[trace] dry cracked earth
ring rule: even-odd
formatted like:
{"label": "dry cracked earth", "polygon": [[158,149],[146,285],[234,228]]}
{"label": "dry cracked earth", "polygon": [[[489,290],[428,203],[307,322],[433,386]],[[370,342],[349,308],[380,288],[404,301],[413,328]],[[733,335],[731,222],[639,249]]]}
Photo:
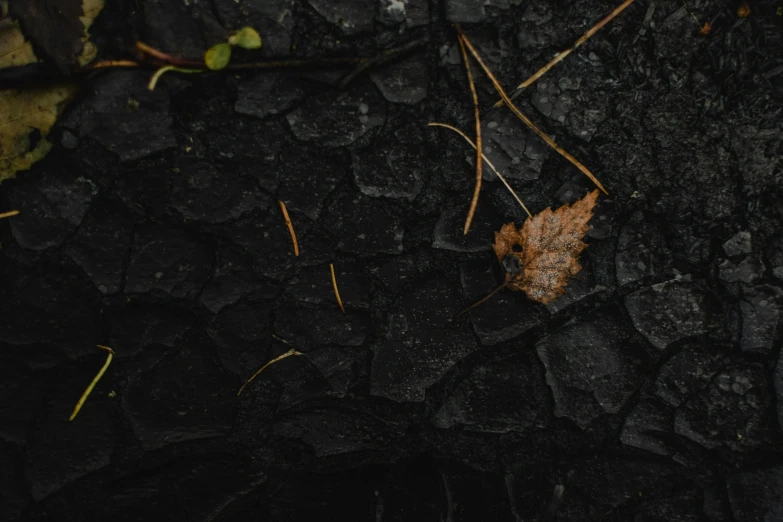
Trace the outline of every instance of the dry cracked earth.
{"label": "dry cracked earth", "polygon": [[[342,90],[334,86],[347,69],[223,72],[210,75],[164,75],[153,92],[146,91],[150,70],[105,70],[83,78],[83,90],[52,132],[54,148],[47,158],[0,188],[0,208],[23,211],[0,225],[0,519],[36,521],[243,520],[470,521],[783,521],[783,369],[780,322],[783,303],[782,166],[783,19],[780,1],[752,1],[749,17],[737,17],[737,2],[710,0],[639,0],[518,98],[521,109],[594,172],[610,193],[600,198],[578,275],[562,298],[545,307],[507,290],[454,323],[453,315],[497,286],[503,275],[490,247],[495,230],[526,215],[488,170],[473,228],[466,237],[461,230],[473,187],[474,155],[458,135],[425,124],[445,121],[473,134],[473,108],[452,24],[457,21],[507,88],[525,79],[617,5],[606,0],[237,0],[109,2],[91,30],[103,58],[124,58],[136,39],[178,56],[197,56],[232,29],[250,24],[265,40],[260,57],[366,56],[423,37],[427,42],[399,60],[365,71]],[[592,188],[588,180],[504,109],[491,108],[498,95],[474,66],[482,111],[485,152],[534,212],[573,201]],[[67,422],[75,403],[106,357],[94,345],[111,345],[117,356],[77,418]],[[270,366],[237,397],[237,390],[260,365],[290,349],[273,335],[304,352]],[[296,258],[277,201],[286,201],[302,253]],[[346,314],[337,309],[328,264],[334,263]],[[700,36],[698,22],[712,21],[712,33]]]}

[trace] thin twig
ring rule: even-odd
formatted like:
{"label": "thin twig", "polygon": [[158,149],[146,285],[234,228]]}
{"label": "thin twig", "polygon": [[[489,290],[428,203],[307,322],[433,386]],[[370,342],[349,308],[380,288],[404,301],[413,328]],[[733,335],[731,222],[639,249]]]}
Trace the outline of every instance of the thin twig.
{"label": "thin twig", "polygon": [[299,352],[292,347],[289,351],[269,361],[265,364],[258,370],[242,385],[238,391],[237,396],[239,396],[245,388],[248,385],[264,370],[269,366],[274,363],[293,355],[304,355],[300,352]]}
{"label": "thin twig", "polygon": [[428,41],[427,36],[407,42],[400,46],[386,50],[372,57],[363,58],[358,62],[354,70],[342,77],[338,83],[338,87],[344,88],[359,75],[369,68],[391,61],[409,52],[425,45]]}
{"label": "thin twig", "polygon": [[[625,0],[624,2],[580,37],[570,48],[558,54],[548,63],[519,85],[511,97],[513,100],[519,93],[519,91],[531,85],[558,63],[564,59],[602,28],[631,4],[635,0]],[[501,99],[493,106],[500,107],[505,101]]]}
{"label": "thin twig", "polygon": [[97,345],[98,348],[108,352],[107,358],[104,364],[95,377],[86,389],[77,403],[68,421],[73,421],[81,409],[90,394],[109,366],[113,358],[114,352],[112,349],[106,346]]}
{"label": "thin twig", "polygon": [[0,213],[0,219],[11,217],[20,214],[20,210],[14,210],[3,213]]}
{"label": "thin twig", "polygon": [[287,59],[249,62],[229,63],[223,70],[242,70],[251,69],[255,70],[276,69],[324,68],[337,67],[345,67],[362,62],[366,58],[358,57],[325,57],[321,58],[301,59]]}
{"label": "thin twig", "polygon": [[135,44],[136,49],[144,55],[149,55],[168,64],[183,66],[203,66],[205,65],[203,61],[188,60],[171,55],[155,48],[141,41],[137,41]]}
{"label": "thin twig", "polygon": [[334,265],[330,262],[331,279],[334,292],[337,302],[343,314],[345,314],[345,309],[342,302],[339,292],[336,280]]}
{"label": "thin twig", "polygon": [[159,79],[164,73],[172,71],[183,73],[201,73],[206,71],[206,69],[188,69],[170,65],[159,68],[155,73],[154,73],[150,80],[148,84],[148,90],[153,91]]}
{"label": "thin twig", "polygon": [[299,257],[299,248],[297,239],[295,231],[291,220],[284,202],[280,199],[279,203],[286,225],[289,231],[290,235],[292,239],[294,251],[295,256]]}
{"label": "thin twig", "polygon": [[473,194],[462,234],[467,235],[471,225],[479,199],[482,181],[482,146],[480,116],[478,98],[475,87],[468,57],[462,37],[458,35],[458,40],[466,72],[473,101],[476,133],[476,180]]}
{"label": "thin twig", "polygon": [[[308,58],[289,58],[230,63],[221,71],[234,71],[255,70],[253,71],[300,69],[310,70],[317,69],[345,69],[347,73],[338,83],[338,87],[342,88],[369,70],[401,58],[426,45],[429,37],[422,37],[404,43],[396,47],[384,50],[373,56],[331,56]],[[99,61],[73,71],[72,75],[92,74],[97,70],[115,68],[140,68],[156,70],[169,65],[192,69],[205,69],[205,73],[209,72],[203,59],[186,59],[171,55],[140,41],[136,46],[133,58],[128,60],[109,60]],[[26,89],[43,85],[58,84],[62,83],[62,77],[51,73],[47,70],[37,69],[35,73],[21,78],[14,77],[16,68],[0,70],[0,84],[5,88],[17,88]]]}
{"label": "thin twig", "polygon": [[102,60],[91,64],[84,67],[84,70],[99,69],[103,68],[120,67],[126,67],[130,68],[139,67],[142,65],[140,63],[132,60]]}
{"label": "thin twig", "polygon": [[[384,51],[374,56],[368,57],[358,57],[354,56],[272,60],[249,62],[230,63],[222,70],[244,70],[285,69],[304,68],[308,69],[355,66],[355,68],[341,79],[338,86],[344,87],[359,75],[368,69],[396,59],[426,44],[428,40],[427,36]],[[153,64],[157,66],[170,65],[188,68],[204,68],[205,62],[177,57],[152,47],[142,42],[136,42],[136,49],[141,53],[139,58],[145,60],[149,57],[153,58]]]}
{"label": "thin twig", "polygon": [[[500,173],[486,156],[482,152],[482,157],[483,159],[498,177],[512,195],[518,202],[528,215],[530,218],[532,215],[528,209],[513,189],[506,180]],[[477,147],[467,135],[457,128],[447,124],[436,122],[431,122],[427,125],[447,128],[462,136],[475,150]]]}
{"label": "thin twig", "polygon": [[[255,69],[267,69],[290,68],[345,66],[358,64],[369,59],[362,57],[327,57],[325,58],[295,59],[274,60],[251,62],[230,63],[222,70]],[[150,46],[144,42],[136,41],[136,49],[142,53],[140,57],[145,59],[149,56],[155,59],[157,63],[194,68],[205,68],[205,62],[201,60],[191,60],[175,56]]]}
{"label": "thin twig", "polygon": [[577,167],[582,172],[602,191],[606,194],[609,194],[598,180],[585,166],[569,153],[560,147],[547,135],[535,126],[532,121],[528,118],[514,105],[505,92],[495,76],[482,59],[467,37],[463,34],[459,28],[455,26],[458,32],[462,35],[465,45],[481,66],[508,107],[519,118],[551,147]]}

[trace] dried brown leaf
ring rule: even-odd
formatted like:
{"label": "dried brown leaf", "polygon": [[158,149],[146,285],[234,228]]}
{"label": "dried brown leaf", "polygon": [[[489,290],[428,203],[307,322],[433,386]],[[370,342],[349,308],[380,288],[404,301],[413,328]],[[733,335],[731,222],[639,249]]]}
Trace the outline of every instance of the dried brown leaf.
{"label": "dried brown leaf", "polygon": [[526,220],[521,229],[517,229],[513,222],[504,225],[495,235],[494,251],[507,273],[508,286],[514,290],[524,291],[530,299],[544,304],[548,304],[564,293],[567,281],[581,270],[578,260],[580,254],[587,245],[581,240],[589,229],[588,222],[592,216],[599,190],[593,190],[584,197],[570,205],[564,205],[553,212],[550,207]]}

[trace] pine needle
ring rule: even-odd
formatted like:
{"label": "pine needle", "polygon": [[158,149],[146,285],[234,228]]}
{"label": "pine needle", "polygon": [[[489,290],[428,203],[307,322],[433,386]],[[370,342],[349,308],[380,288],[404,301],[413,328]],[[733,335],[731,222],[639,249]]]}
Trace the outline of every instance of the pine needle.
{"label": "pine needle", "polygon": [[[532,217],[532,215],[528,209],[513,189],[506,180],[499,172],[487,157],[482,153],[482,158],[493,171],[529,216]],[[475,149],[477,148],[467,135],[457,128],[447,124],[436,122],[430,122],[427,126],[434,126],[446,128],[455,132],[461,136]]]}
{"label": "pine needle", "polygon": [[0,219],[11,217],[20,214],[20,210],[14,210],[3,213],[0,213]]}
{"label": "pine needle", "polygon": [[292,239],[294,251],[295,256],[299,257],[299,248],[297,239],[295,231],[291,220],[284,202],[280,199],[279,205],[283,214],[284,219],[289,232]]}
{"label": "pine needle", "polygon": [[300,352],[299,352],[292,347],[289,351],[269,361],[265,364],[250,377],[240,388],[237,394],[238,397],[245,388],[248,385],[264,370],[269,366],[274,363],[293,355],[304,355]]}
{"label": "pine needle", "polygon": [[[519,91],[531,85],[558,63],[564,59],[602,28],[615,17],[621,13],[624,9],[634,2],[634,0],[625,0],[624,2],[580,37],[570,48],[558,54],[549,62],[523,82],[516,88],[516,92],[512,94],[512,98],[516,97]],[[503,105],[504,100],[500,99],[493,107],[499,107]]]}
{"label": "pine needle", "polygon": [[104,364],[95,377],[86,389],[77,403],[68,421],[73,421],[81,409],[87,399],[98,382],[102,377],[108,368],[114,356],[114,352],[111,348],[101,345],[97,345],[98,348],[108,352],[107,358]]}
{"label": "pine needle", "polygon": [[84,70],[89,70],[105,68],[122,67],[128,67],[133,68],[140,67],[140,63],[130,60],[101,60],[84,67]]}
{"label": "pine needle", "polygon": [[476,133],[476,179],[475,186],[469,209],[464,227],[463,234],[467,235],[473,219],[479,198],[482,182],[482,145],[480,115],[478,102],[478,98],[473,79],[469,61],[465,48],[462,37],[458,37],[459,44],[462,57],[465,67],[473,102]]}
{"label": "pine needle", "polygon": [[343,314],[345,314],[345,309],[342,302],[339,292],[336,280],[334,265],[330,263],[331,279],[334,292],[337,302]]}
{"label": "pine needle", "polygon": [[602,191],[606,194],[609,194],[598,180],[585,166],[569,153],[560,147],[547,135],[535,126],[532,121],[523,114],[512,102],[505,92],[495,76],[482,59],[467,37],[456,27],[463,40],[465,45],[480,65],[489,78],[507,106],[519,118],[551,147],[577,167],[582,172]]}

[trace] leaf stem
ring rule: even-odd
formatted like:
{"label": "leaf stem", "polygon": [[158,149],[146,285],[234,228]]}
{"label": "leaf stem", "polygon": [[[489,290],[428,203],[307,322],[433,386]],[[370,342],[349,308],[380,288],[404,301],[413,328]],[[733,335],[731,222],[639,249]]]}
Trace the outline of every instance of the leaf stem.
{"label": "leaf stem", "polygon": [[506,278],[503,284],[502,284],[496,288],[486,296],[478,301],[472,304],[463,310],[455,316],[454,320],[455,320],[464,314],[468,312],[474,308],[487,301],[495,295],[500,291],[508,286],[513,280],[507,273]]}

